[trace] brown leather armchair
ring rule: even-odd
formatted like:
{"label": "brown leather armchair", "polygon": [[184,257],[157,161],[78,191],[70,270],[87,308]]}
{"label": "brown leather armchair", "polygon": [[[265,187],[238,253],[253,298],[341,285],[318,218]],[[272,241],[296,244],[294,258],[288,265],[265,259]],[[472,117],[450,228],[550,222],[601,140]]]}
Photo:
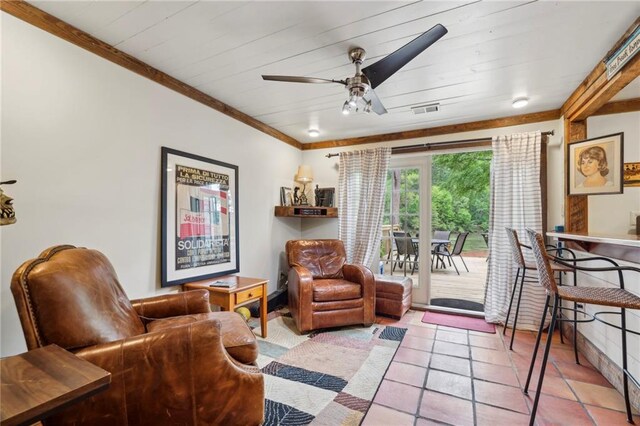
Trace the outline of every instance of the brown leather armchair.
{"label": "brown leather armchair", "polygon": [[38,258],[24,262],[13,275],[11,287],[29,350],[54,343],[110,372],[112,376],[109,389],[44,420],[45,425],[72,424],[108,425],[177,424],[185,425],[208,424],[258,425],[264,421],[264,377],[254,365],[258,353],[255,337],[242,318],[234,312],[210,312],[209,295],[205,289],[130,301],[126,296],[108,259],[98,251],[66,245],[48,248]]}
{"label": "brown leather armchair", "polygon": [[316,329],[356,324],[371,325],[375,320],[375,284],[373,274],[367,267],[361,265],[345,264],[346,256],[343,243],[339,240],[293,240],[286,243],[287,258],[290,267],[288,286],[289,308],[299,330],[304,333]]}

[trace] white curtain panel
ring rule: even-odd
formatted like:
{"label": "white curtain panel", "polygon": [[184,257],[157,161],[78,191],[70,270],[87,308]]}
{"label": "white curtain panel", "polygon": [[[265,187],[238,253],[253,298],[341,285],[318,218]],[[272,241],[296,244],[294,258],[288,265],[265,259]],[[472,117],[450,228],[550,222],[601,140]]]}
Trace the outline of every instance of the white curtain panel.
{"label": "white curtain panel", "polygon": [[379,248],[383,211],[385,184],[392,149],[387,147],[340,153],[338,193],[339,237],[344,243],[348,263],[362,264],[370,267]]}
{"label": "white curtain panel", "polygon": [[[512,288],[517,270],[513,265],[511,250],[505,227],[516,229],[520,240],[523,244],[530,245],[525,232],[527,227],[542,231],[542,210],[540,178],[541,131],[536,132],[514,134],[510,136],[499,136],[492,139],[493,158],[491,168],[491,199],[489,223],[489,241],[490,251],[485,299],[485,318],[488,323],[505,323]],[[545,294],[543,289],[535,283],[525,283],[518,318],[518,328],[537,330],[544,306]],[[527,249],[523,249],[524,256],[533,262]],[[515,315],[516,295],[511,314]],[[535,272],[529,272],[528,276],[536,277]]]}

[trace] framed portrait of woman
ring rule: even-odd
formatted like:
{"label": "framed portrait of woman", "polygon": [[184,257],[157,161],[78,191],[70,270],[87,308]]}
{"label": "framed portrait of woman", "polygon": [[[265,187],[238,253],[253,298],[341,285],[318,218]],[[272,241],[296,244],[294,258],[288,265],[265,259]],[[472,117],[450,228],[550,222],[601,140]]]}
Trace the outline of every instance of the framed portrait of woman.
{"label": "framed portrait of woman", "polygon": [[573,142],[568,145],[568,174],[567,179],[568,195],[588,195],[619,194],[623,193],[623,132],[595,138]]}

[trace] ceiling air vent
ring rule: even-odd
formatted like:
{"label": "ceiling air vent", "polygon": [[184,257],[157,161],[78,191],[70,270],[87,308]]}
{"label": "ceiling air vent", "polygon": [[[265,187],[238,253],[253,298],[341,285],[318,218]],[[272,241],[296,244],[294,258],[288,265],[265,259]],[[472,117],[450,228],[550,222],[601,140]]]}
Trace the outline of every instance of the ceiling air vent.
{"label": "ceiling air vent", "polygon": [[414,115],[418,115],[420,114],[436,112],[440,110],[440,104],[438,103],[432,103],[434,104],[429,104],[412,107],[411,110],[413,111]]}

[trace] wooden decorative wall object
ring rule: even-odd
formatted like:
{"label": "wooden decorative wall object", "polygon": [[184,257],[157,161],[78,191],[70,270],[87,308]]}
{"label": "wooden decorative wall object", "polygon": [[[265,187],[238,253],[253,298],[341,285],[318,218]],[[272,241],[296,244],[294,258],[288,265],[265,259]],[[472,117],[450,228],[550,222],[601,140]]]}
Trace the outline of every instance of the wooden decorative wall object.
{"label": "wooden decorative wall object", "polygon": [[586,139],[587,135],[587,125],[586,120],[573,122],[565,119],[564,125],[565,133],[565,141],[568,141],[565,145],[565,164],[564,169],[565,169],[563,190],[565,191],[565,232],[579,233],[588,231],[588,197],[584,195],[570,197],[566,195],[567,182],[566,184],[568,164],[568,146],[570,142]]}

